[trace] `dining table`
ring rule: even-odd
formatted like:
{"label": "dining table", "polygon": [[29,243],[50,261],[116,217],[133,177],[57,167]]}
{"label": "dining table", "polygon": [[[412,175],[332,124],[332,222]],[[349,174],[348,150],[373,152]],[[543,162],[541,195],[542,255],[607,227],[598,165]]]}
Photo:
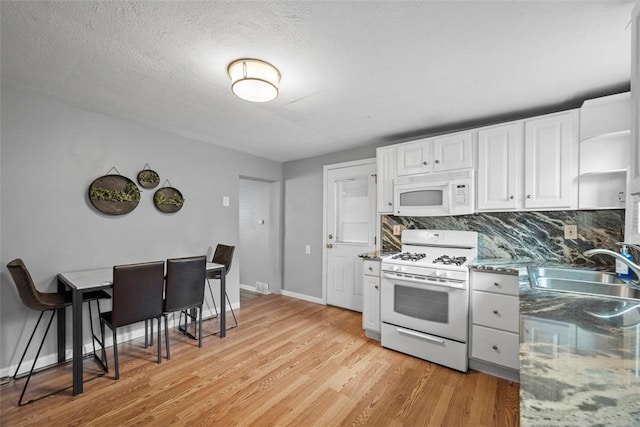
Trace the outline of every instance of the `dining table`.
{"label": "dining table", "polygon": [[[83,354],[82,350],[83,342],[83,293],[111,288],[113,284],[113,267],[60,273],[57,276],[58,291],[62,292],[70,289],[72,293],[72,334],[73,396],[83,393],[84,376],[83,369]],[[57,347],[58,363],[66,362],[66,310],[62,308],[57,310],[57,326],[58,338]],[[226,312],[225,296],[226,288],[226,267],[222,264],[206,262],[206,271],[220,271],[220,296],[221,314]],[[226,337],[226,318],[222,314],[219,318],[219,338]]]}

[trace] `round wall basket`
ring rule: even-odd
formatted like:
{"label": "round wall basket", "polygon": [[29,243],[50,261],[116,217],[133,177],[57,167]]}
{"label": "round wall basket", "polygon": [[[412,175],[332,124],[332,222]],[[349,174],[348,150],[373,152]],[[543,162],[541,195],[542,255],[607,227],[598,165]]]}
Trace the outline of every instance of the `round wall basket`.
{"label": "round wall basket", "polygon": [[159,211],[166,213],[173,213],[179,211],[182,207],[184,203],[184,199],[181,192],[175,188],[171,187],[164,187],[157,190],[154,194],[154,204]]}
{"label": "round wall basket", "polygon": [[137,185],[133,181],[126,177],[121,175],[104,175],[94,180],[89,187],[88,192],[91,203],[100,212],[110,215],[121,215],[126,214],[135,209],[139,202],[140,198],[140,191]]}
{"label": "round wall basket", "polygon": [[142,169],[137,175],[137,180],[141,187],[148,189],[155,188],[160,183],[160,178],[158,173],[150,169]]}

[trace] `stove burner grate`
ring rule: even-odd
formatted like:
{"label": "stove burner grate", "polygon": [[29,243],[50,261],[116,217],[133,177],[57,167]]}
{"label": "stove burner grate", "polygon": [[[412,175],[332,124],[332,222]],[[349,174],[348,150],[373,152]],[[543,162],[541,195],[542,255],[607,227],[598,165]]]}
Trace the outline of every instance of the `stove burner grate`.
{"label": "stove burner grate", "polygon": [[392,259],[396,259],[404,261],[418,261],[426,257],[426,253],[416,253],[405,252],[392,256],[391,260]]}
{"label": "stove burner grate", "polygon": [[459,266],[465,263],[465,262],[467,258],[464,256],[454,257],[446,255],[443,255],[433,260],[434,265],[435,264],[454,265]]}

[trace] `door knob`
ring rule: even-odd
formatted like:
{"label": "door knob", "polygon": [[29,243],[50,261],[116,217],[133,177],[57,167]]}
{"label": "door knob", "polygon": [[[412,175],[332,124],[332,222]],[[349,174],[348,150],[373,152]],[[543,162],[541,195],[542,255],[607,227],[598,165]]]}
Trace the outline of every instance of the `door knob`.
{"label": "door knob", "polygon": [[325,246],[330,249],[333,248],[333,244],[329,243]]}

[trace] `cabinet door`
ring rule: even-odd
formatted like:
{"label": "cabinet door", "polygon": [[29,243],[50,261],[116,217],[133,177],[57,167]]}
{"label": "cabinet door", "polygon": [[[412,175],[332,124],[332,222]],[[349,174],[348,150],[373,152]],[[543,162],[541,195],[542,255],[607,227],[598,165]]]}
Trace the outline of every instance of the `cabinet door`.
{"label": "cabinet door", "polygon": [[434,152],[433,161],[433,172],[439,172],[460,169],[469,168],[473,167],[472,154],[472,132],[463,132],[434,138],[432,143]]}
{"label": "cabinet door", "polygon": [[525,194],[524,205],[525,209],[538,208],[569,208],[576,207],[572,195],[573,181],[577,178],[575,164],[577,158],[574,154],[574,146],[577,142],[574,137],[573,122],[573,113],[567,113],[559,115],[549,116],[525,122]]}
{"label": "cabinet door", "polygon": [[380,332],[380,279],[374,276],[364,275],[363,282],[363,328],[371,331]]}
{"label": "cabinet door", "polygon": [[478,165],[477,202],[478,210],[511,210],[517,208],[517,202],[520,198],[521,178],[521,172],[522,140],[520,136],[520,126],[516,123],[484,129],[478,130]]}
{"label": "cabinet door", "polygon": [[397,162],[396,166],[396,175],[399,176],[426,173],[430,171],[430,140],[426,139],[422,139],[414,142],[403,144],[397,146],[396,155]]}
{"label": "cabinet door", "polygon": [[377,148],[377,208],[379,213],[393,213],[393,186],[394,164],[394,147]]}

